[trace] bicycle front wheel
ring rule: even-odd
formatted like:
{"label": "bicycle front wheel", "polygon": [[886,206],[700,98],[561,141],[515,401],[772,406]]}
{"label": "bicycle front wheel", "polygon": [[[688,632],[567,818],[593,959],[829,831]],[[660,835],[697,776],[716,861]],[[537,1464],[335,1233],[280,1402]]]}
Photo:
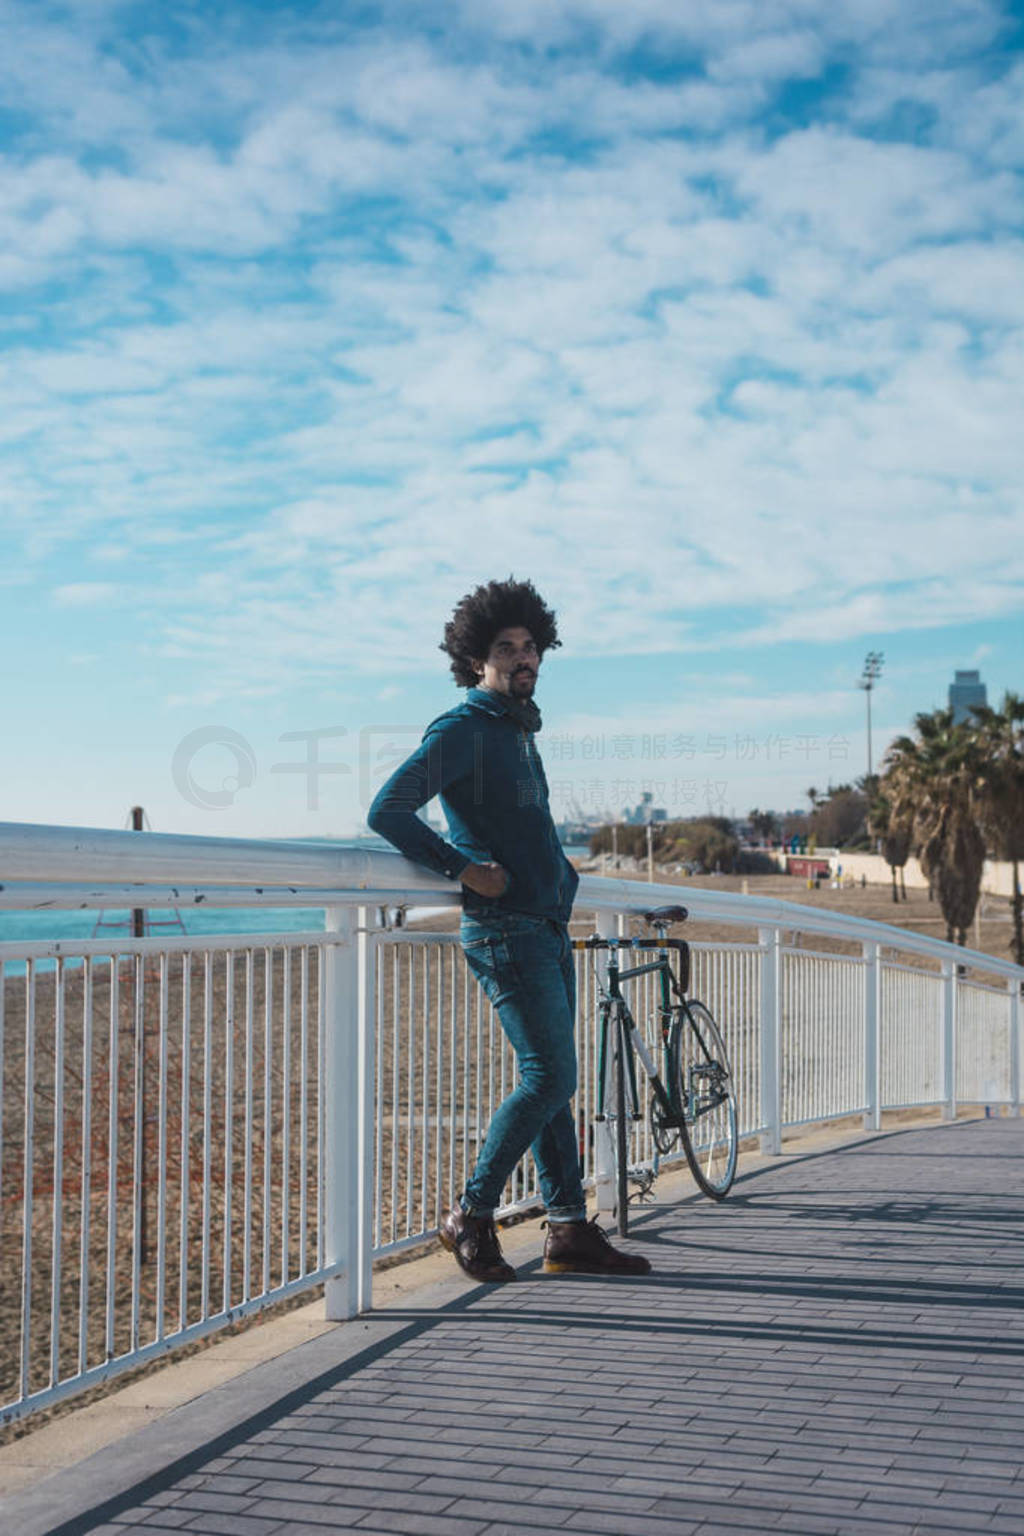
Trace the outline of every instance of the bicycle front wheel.
{"label": "bicycle front wheel", "polygon": [[710,1198],[723,1199],[734,1181],[737,1156],[737,1113],[730,1066],[722,1035],[708,1009],[701,1002],[688,1002],[677,1012],[670,1041],[671,1089],[681,1111],[680,1137],[689,1166],[698,1185]]}
{"label": "bicycle front wheel", "polygon": [[621,1007],[612,1011],[608,1024],[610,1035],[605,1097],[605,1116],[613,1163],[617,1227],[619,1235],[628,1236],[628,1187],[629,1175],[628,1160],[629,1138],[628,1095],[626,1086],[625,1035],[625,1021]]}

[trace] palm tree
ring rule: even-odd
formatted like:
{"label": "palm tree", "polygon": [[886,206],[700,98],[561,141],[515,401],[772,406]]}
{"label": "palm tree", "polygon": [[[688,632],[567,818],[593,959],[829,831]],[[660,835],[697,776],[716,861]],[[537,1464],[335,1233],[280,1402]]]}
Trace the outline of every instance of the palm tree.
{"label": "palm tree", "polygon": [[[868,813],[868,831],[876,840],[891,870],[893,903],[907,899],[903,870],[911,851],[913,838],[913,817],[905,809],[896,814],[891,797],[878,790]],[[871,776],[878,784],[877,776]]]}
{"label": "palm tree", "polygon": [[778,831],[778,819],[775,813],[771,811],[762,811],[758,808],[754,808],[749,812],[748,820],[754,833],[763,840],[771,842],[775,837]]}
{"label": "palm tree", "polygon": [[980,821],[994,852],[1011,863],[1013,936],[1011,947],[1015,962],[1024,966],[1024,905],[1020,887],[1019,866],[1024,857],[1024,698],[1007,691],[999,711],[987,705],[973,707],[975,733],[981,748],[981,773],[978,791]]}
{"label": "palm tree", "polygon": [[962,725],[955,726],[950,708],[916,715],[913,735],[896,738],[886,756],[885,788],[892,802],[892,816],[911,824],[913,844],[918,848],[922,868],[937,896],[947,925],[947,941],[963,944],[978,902],[985,857],[985,842],[978,823],[977,784],[980,777],[981,748],[974,732]]}

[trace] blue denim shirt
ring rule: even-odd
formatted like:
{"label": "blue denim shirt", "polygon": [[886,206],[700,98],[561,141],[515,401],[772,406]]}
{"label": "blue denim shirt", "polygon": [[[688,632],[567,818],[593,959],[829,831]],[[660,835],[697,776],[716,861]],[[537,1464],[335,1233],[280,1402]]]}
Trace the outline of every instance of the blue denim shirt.
{"label": "blue denim shirt", "polygon": [[[549,808],[548,787],[534,737],[506,710],[501,695],[473,687],[461,703],[429,724],[419,748],[398,768],[376,796],[367,819],[372,830],[395,845],[408,858],[455,880],[468,863],[497,862],[507,870],[511,882],[502,897],[492,900],[465,889],[464,909],[478,916],[498,912],[519,912],[568,921],[579,878],[562,850]],[[449,827],[450,843],[434,833],[415,813],[439,794]]]}

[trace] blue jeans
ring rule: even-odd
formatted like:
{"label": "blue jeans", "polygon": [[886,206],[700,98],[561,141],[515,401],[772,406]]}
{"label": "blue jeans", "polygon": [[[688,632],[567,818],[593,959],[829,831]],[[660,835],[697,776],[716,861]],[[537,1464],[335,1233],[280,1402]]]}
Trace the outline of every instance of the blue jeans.
{"label": "blue jeans", "polygon": [[555,920],[516,913],[488,914],[486,918],[464,915],[460,934],[466,960],[494,1007],[517,1058],[519,1083],[494,1114],[461,1202],[470,1214],[489,1215],[498,1205],[507,1180],[528,1147],[532,1151],[549,1220],[558,1221],[585,1220],[586,1213],[576,1129],[569,1103],[576,1089],[577,1067],[574,1032],[575,1010],[575,976],[567,927]]}

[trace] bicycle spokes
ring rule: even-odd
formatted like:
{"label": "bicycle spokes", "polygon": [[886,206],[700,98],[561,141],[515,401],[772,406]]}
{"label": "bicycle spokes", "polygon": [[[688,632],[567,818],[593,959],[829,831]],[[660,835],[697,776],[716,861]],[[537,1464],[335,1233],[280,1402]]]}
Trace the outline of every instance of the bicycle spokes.
{"label": "bicycle spokes", "polygon": [[702,1004],[695,1002],[680,1010],[674,1029],[672,1049],[674,1080],[683,1112],[681,1139],[692,1171],[701,1189],[718,1200],[726,1195],[735,1175],[737,1151],[737,1124],[736,1105],[724,1042],[712,1016]]}

